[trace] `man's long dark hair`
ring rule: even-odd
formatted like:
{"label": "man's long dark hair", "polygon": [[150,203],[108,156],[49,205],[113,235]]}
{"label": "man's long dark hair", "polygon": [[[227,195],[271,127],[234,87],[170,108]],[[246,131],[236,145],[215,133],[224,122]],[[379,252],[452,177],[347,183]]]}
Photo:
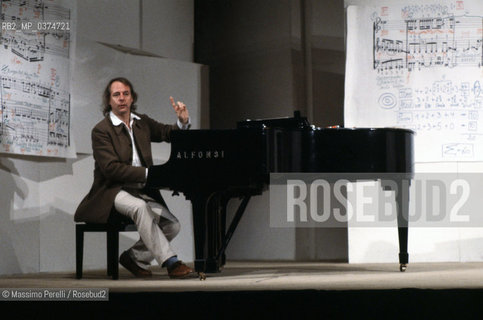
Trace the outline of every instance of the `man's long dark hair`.
{"label": "man's long dark hair", "polygon": [[122,83],[127,86],[129,86],[131,93],[133,101],[132,105],[131,106],[131,112],[135,111],[137,107],[135,104],[137,101],[137,94],[134,90],[132,83],[126,78],[122,77],[118,77],[110,80],[104,91],[103,96],[103,108],[102,113],[103,111],[104,116],[107,116],[111,110],[112,109],[109,103],[110,101],[110,94],[111,96],[110,88],[112,84],[113,83],[117,81]]}

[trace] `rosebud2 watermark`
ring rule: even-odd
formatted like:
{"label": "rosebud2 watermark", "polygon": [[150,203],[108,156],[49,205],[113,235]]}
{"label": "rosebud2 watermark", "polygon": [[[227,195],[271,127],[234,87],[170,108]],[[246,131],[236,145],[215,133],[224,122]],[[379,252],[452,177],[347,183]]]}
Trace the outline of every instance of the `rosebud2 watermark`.
{"label": "rosebud2 watermark", "polygon": [[290,173],[284,174],[277,173],[271,174],[270,189],[270,226],[275,227],[343,227],[349,224],[356,227],[394,227],[398,221],[407,221],[411,227],[483,227],[483,217],[480,213],[480,209],[483,205],[483,173],[460,174],[442,173],[419,173],[413,176],[408,174],[378,174]]}

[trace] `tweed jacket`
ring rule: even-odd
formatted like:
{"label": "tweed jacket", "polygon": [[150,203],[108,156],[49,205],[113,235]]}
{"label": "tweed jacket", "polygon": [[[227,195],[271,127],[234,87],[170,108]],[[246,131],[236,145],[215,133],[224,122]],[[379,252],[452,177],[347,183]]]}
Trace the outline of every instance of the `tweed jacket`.
{"label": "tweed jacket", "polygon": [[113,206],[115,197],[124,184],[141,183],[146,183],[146,168],[153,165],[151,149],[151,142],[170,142],[170,131],[179,129],[177,125],[165,125],[154,120],[145,115],[137,114],[141,119],[133,122],[132,129],[139,156],[144,167],[132,167],[132,142],[128,131],[125,125],[114,126],[108,115],[94,127],[91,134],[93,153],[95,163],[93,184],[89,192],[80,203],[73,218],[77,222],[106,223]]}

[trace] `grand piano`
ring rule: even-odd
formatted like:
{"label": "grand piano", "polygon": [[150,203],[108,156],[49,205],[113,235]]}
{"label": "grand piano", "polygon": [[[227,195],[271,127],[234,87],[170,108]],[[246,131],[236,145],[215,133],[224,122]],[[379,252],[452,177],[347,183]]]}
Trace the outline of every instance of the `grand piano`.
{"label": "grand piano", "polygon": [[[271,173],[343,173],[360,174],[366,178],[380,179],[383,174],[390,173],[402,178],[397,180],[397,186],[399,190],[396,194],[400,270],[405,272],[408,261],[407,243],[408,235],[408,205],[403,188],[409,188],[408,184],[403,184],[402,180],[411,178],[413,174],[413,138],[414,134],[411,130],[391,128],[320,128],[310,125],[306,118],[295,112],[294,117],[270,119],[239,121],[236,129],[220,130],[176,130],[171,133],[171,152],[169,160],[165,164],[153,166],[149,171],[147,186],[152,188],[171,189],[174,194],[183,193],[192,204],[193,214],[195,249],[195,270],[199,273],[209,273],[220,272],[225,262],[225,250],[252,196],[260,195],[268,186]],[[226,213],[228,201],[233,198],[241,198],[240,204],[227,229]]]}

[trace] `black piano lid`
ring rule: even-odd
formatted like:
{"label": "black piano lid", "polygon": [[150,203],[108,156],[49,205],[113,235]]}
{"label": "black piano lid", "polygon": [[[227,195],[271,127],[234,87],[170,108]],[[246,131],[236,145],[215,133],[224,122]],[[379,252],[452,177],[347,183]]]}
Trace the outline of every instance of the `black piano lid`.
{"label": "black piano lid", "polygon": [[416,132],[410,129],[405,128],[393,127],[340,127],[334,128],[330,127],[326,128],[322,127],[317,127],[311,126],[315,130],[348,130],[359,131],[357,130],[364,131],[383,131],[388,132],[392,131],[399,132],[405,132],[411,134],[416,134]]}
{"label": "black piano lid", "polygon": [[293,117],[284,117],[260,119],[246,119],[246,120],[237,122],[237,128],[255,128],[259,129],[272,128],[282,128],[286,129],[309,128],[313,130],[338,130],[381,131],[389,132],[391,131],[404,132],[412,134],[417,134],[413,130],[405,128],[393,127],[338,127],[318,127],[310,124],[307,118],[300,115],[300,111],[295,111]]}
{"label": "black piano lid", "polygon": [[277,118],[257,119],[253,120],[249,119],[242,121],[237,122],[237,128],[283,128],[305,128],[310,127],[310,123],[308,121],[306,117],[301,117],[299,111],[295,111],[293,117],[281,117]]}

